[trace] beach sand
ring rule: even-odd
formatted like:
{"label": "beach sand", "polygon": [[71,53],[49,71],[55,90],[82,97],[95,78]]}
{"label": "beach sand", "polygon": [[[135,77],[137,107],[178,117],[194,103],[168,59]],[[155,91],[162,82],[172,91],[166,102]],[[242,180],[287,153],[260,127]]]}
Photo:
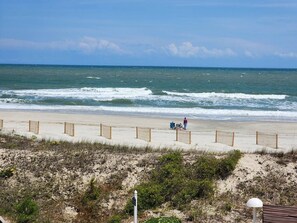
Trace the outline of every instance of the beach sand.
{"label": "beach sand", "polygon": [[[257,151],[261,151],[264,149],[268,152],[288,152],[293,149],[297,149],[297,122],[251,122],[217,121],[193,120],[189,117],[188,130],[192,132],[192,142],[190,145],[176,141],[176,131],[169,129],[169,123],[172,121],[179,123],[183,121],[183,117],[176,119],[157,118],[147,117],[115,115],[72,114],[53,113],[24,111],[2,111],[0,113],[0,119],[4,119],[4,127],[1,132],[9,133],[13,131],[18,134],[30,137],[34,135],[39,139],[62,140],[77,142],[77,141],[98,142],[116,145],[123,145],[135,147],[144,147],[148,146],[157,149],[165,148],[214,152],[226,152],[237,148],[243,152],[251,153]],[[278,133],[278,142],[279,148],[276,149],[261,145],[256,145],[256,131],[271,133]],[[235,138],[233,147],[219,143],[215,143],[215,130],[220,130],[234,132]],[[135,127],[147,127],[152,128],[152,140],[150,143],[136,138]],[[112,141],[99,136],[99,123],[112,126]],[[28,120],[40,121],[40,131],[38,135],[28,132]],[[63,133],[64,129],[63,122],[68,122],[75,123],[75,136],[71,137]]]}

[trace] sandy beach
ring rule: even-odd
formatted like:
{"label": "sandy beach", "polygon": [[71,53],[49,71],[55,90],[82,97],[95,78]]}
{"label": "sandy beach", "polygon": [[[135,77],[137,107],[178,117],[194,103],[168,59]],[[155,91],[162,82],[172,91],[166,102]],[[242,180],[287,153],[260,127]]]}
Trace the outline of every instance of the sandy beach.
{"label": "sandy beach", "polygon": [[[156,149],[167,148],[189,150],[196,150],[214,152],[226,152],[237,148],[243,152],[252,152],[264,150],[271,152],[278,152],[280,151],[287,152],[297,148],[297,123],[293,122],[251,122],[219,121],[192,120],[189,118],[188,130],[192,133],[192,140],[191,144],[187,144],[176,141],[176,131],[169,129],[169,122],[174,121],[177,123],[182,122],[182,116],[180,120],[174,120],[170,119],[132,116],[110,115],[74,114],[50,113],[40,112],[0,111],[0,119],[4,120],[4,126],[2,131],[7,133],[13,131],[18,134],[30,137],[34,135],[40,139],[76,141],[98,142],[116,145],[122,145],[142,147],[148,146]],[[279,148],[277,149],[261,145],[256,145],[256,131],[268,133],[278,133],[278,140]],[[219,143],[215,143],[215,130],[229,131],[235,133],[234,143],[233,147]],[[145,127],[152,128],[152,142],[147,142],[136,138],[136,127]],[[112,126],[112,141],[100,136],[99,127],[100,123]],[[75,123],[75,136],[71,137],[63,133],[63,122]],[[40,121],[40,133],[37,135],[28,131],[28,120]]]}

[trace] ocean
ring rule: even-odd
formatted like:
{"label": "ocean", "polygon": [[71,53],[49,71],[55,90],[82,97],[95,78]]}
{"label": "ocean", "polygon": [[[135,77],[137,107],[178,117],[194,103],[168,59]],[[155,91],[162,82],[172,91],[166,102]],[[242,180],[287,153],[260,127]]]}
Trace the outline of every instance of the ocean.
{"label": "ocean", "polygon": [[91,66],[34,65],[33,65],[0,65],[0,110],[27,110],[102,114],[116,114],[183,118],[187,117],[191,119],[256,121],[257,120],[290,121],[297,121],[297,69],[250,69],[228,68],[195,68],[173,67],[133,67]]}

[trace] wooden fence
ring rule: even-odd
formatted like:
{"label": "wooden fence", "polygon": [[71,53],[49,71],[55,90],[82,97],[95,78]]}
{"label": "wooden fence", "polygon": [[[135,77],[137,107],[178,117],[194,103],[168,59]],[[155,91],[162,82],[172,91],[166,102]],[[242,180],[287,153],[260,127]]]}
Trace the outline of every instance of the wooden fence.
{"label": "wooden fence", "polygon": [[268,205],[264,205],[263,208],[263,223],[297,223],[297,207],[280,206]]}
{"label": "wooden fence", "polygon": [[75,132],[74,123],[72,123],[64,122],[64,134],[66,134],[70,136],[74,136],[75,134]]}
{"label": "wooden fence", "polygon": [[108,139],[112,139],[112,127],[107,125],[100,124],[100,136],[104,137]]}
{"label": "wooden fence", "polygon": [[151,128],[148,128],[136,127],[136,138],[139,139],[149,142],[151,142]]}
{"label": "wooden fence", "polygon": [[3,121],[4,120],[0,119],[0,130],[3,129]]}
{"label": "wooden fence", "polygon": [[256,131],[256,144],[259,145],[267,146],[272,148],[276,148],[277,150],[278,146],[278,134],[265,133]]}
{"label": "wooden fence", "polygon": [[188,144],[191,144],[191,131],[182,130],[176,129],[176,141],[181,142]]}
{"label": "wooden fence", "polygon": [[233,147],[234,146],[234,142],[235,136],[234,132],[221,131],[217,130],[216,129],[215,138],[215,143],[220,143],[228,145]]}
{"label": "wooden fence", "polygon": [[29,120],[29,132],[33,132],[35,134],[39,134],[39,121],[35,121]]}

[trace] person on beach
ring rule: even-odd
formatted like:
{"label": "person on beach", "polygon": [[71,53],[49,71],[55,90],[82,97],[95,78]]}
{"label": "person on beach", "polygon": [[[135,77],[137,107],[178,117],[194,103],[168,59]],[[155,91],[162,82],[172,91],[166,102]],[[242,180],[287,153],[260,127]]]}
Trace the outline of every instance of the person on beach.
{"label": "person on beach", "polygon": [[185,131],[187,129],[187,125],[188,121],[186,117],[185,116],[183,123]]}

